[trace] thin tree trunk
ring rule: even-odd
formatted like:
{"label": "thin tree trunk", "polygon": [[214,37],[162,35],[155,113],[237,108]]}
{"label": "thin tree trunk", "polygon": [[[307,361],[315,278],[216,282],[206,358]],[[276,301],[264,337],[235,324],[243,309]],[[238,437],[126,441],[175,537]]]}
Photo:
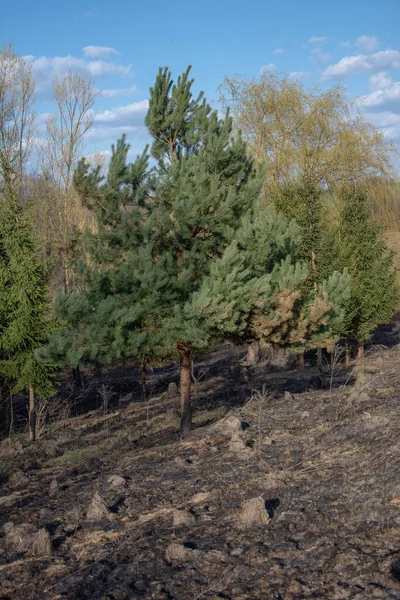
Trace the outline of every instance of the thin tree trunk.
{"label": "thin tree trunk", "polygon": [[350,368],[351,364],[351,350],[349,345],[347,343],[346,347],[345,362],[345,366],[348,368]]}
{"label": "thin tree trunk", "polygon": [[147,381],[146,366],[145,360],[143,360],[141,364],[141,396],[142,402],[146,402],[146,385]]}
{"label": "thin tree trunk", "polygon": [[255,366],[258,362],[259,356],[259,342],[257,341],[252,341],[247,344],[247,365],[251,366]]}
{"label": "thin tree trunk", "polygon": [[35,400],[35,396],[34,389],[30,384],[29,389],[29,414],[28,418],[29,426],[29,437],[30,441],[36,441],[36,419]]}
{"label": "thin tree trunk", "polygon": [[1,377],[0,382],[0,436],[5,436],[9,434],[10,425],[11,419],[10,408],[10,404],[6,388],[6,383]]}
{"label": "thin tree trunk", "polygon": [[74,368],[72,368],[72,372],[74,383],[76,389],[81,389],[82,387],[82,380],[81,371],[79,365],[78,365]]}
{"label": "thin tree trunk", "polygon": [[10,385],[9,388],[9,403],[10,421],[9,430],[8,434],[10,439],[14,431],[13,429],[14,423],[14,419],[13,400],[12,389]]}
{"label": "thin tree trunk", "polygon": [[190,432],[192,425],[191,394],[191,375],[192,353],[191,346],[186,342],[180,340],[177,344],[177,348],[180,360],[180,387],[181,409],[181,418],[180,433],[183,437]]}
{"label": "thin tree trunk", "polygon": [[304,352],[301,352],[299,355],[299,366],[301,370],[304,370],[305,368],[305,357]]}
{"label": "thin tree trunk", "polygon": [[319,345],[316,349],[317,353],[317,366],[321,371],[322,369],[322,349]]}
{"label": "thin tree trunk", "polygon": [[359,343],[357,349],[357,359],[361,359],[364,355],[364,345],[363,343]]}

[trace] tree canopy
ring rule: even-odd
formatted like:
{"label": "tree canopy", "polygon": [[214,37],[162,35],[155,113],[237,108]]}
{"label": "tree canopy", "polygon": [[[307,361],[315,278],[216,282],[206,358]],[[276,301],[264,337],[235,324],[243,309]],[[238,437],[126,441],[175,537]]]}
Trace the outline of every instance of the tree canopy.
{"label": "tree canopy", "polygon": [[336,191],[346,184],[364,182],[372,177],[385,178],[393,173],[394,149],[381,133],[364,120],[356,104],[347,98],[344,88],[335,86],[326,91],[314,86],[306,88],[299,79],[282,74],[266,73],[250,80],[240,76],[226,77],[220,89],[223,104],[230,108],[236,129],[241,130],[251,152],[265,167],[266,172],[265,189],[267,194],[276,187],[294,180],[304,180]]}

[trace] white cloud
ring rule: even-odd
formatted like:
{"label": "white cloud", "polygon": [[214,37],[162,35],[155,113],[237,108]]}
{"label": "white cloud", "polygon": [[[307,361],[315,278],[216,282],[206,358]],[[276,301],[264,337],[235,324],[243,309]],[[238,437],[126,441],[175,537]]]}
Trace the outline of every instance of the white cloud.
{"label": "white cloud", "polygon": [[356,44],[359,47],[365,52],[371,52],[376,49],[379,45],[379,41],[377,37],[373,36],[368,36],[365,35],[357,37]]}
{"label": "white cloud", "polygon": [[280,48],[277,48],[273,50],[273,54],[276,55],[278,55],[284,53],[284,50]]}
{"label": "white cloud", "polygon": [[62,77],[70,70],[83,73],[95,77],[100,77],[109,74],[117,74],[125,77],[131,74],[132,66],[130,65],[115,64],[101,60],[87,60],[69,55],[61,57],[28,57],[35,71],[37,83],[36,91],[39,96],[44,94],[51,89],[54,76]]}
{"label": "white cloud", "polygon": [[380,108],[381,109],[389,109],[393,112],[400,113],[400,82],[393,82],[381,89],[377,89],[370,94],[362,96],[357,99],[358,104],[363,108],[370,109]]}
{"label": "white cloud", "polygon": [[276,66],[274,63],[270,63],[261,67],[259,74],[262,75],[264,75],[275,70],[276,70]]}
{"label": "white cloud", "polygon": [[354,56],[347,56],[343,58],[337,63],[328,67],[322,75],[322,79],[326,80],[370,72],[371,73],[385,71],[391,68],[400,68],[400,52],[393,50],[386,50],[370,55],[363,54]]}
{"label": "white cloud", "polygon": [[100,90],[100,95],[104,97],[112,98],[120,96],[124,96],[136,94],[138,90],[136,86],[134,85],[127,88],[104,89]]}
{"label": "white cloud", "polygon": [[122,125],[114,126],[107,125],[98,127],[94,126],[86,135],[86,140],[91,143],[94,144],[105,142],[116,142],[123,134],[127,134],[130,137],[144,139],[148,137],[147,129],[144,125]]}
{"label": "white cloud", "polygon": [[109,110],[104,111],[96,114],[94,119],[95,123],[113,124],[117,125],[126,123],[129,125],[138,125],[143,123],[148,109],[148,100],[141,100],[143,101],[136,102]]}
{"label": "white cloud", "polygon": [[82,49],[84,55],[89,58],[94,59],[100,59],[105,58],[111,55],[119,55],[120,53],[115,49],[110,47],[98,46],[87,46]]}
{"label": "white cloud", "polygon": [[389,111],[384,111],[382,112],[374,112],[365,114],[366,120],[379,129],[382,134],[387,138],[393,140],[400,140],[400,114],[396,114]]}
{"label": "white cloud", "polygon": [[308,41],[308,43],[313,44],[323,44],[327,42],[329,38],[324,36],[312,36]]}
{"label": "white cloud", "polygon": [[320,50],[321,49],[315,48],[311,51],[311,53],[310,57],[318,64],[326,64],[331,58],[330,54],[324,53]]}
{"label": "white cloud", "polygon": [[366,119],[376,127],[381,128],[397,126],[400,126],[400,114],[396,114],[389,111],[384,111],[382,112],[373,112],[366,114]]}
{"label": "white cloud", "polygon": [[369,79],[370,88],[374,91],[381,90],[390,87],[392,84],[392,79],[387,72],[381,72],[371,76]]}

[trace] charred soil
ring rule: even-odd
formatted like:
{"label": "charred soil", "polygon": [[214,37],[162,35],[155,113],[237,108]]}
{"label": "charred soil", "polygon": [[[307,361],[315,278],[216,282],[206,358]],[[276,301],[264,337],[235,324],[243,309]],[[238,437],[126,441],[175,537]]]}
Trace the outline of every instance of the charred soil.
{"label": "charred soil", "polygon": [[337,363],[333,369],[297,371],[290,363],[278,365],[268,358],[252,369],[239,365],[245,351],[222,345],[209,355],[198,358],[195,371],[198,381],[194,409],[194,430],[187,438],[179,439],[178,401],[170,384],[178,381],[174,365],[149,375],[148,400],[140,403],[140,388],[129,369],[122,368],[103,374],[103,381],[85,379],[95,410],[51,420],[43,426],[39,442],[31,445],[22,433],[0,444],[0,600],[107,600],[172,600],[347,599],[400,599],[400,519],[399,444],[400,347],[372,347],[350,372]]}

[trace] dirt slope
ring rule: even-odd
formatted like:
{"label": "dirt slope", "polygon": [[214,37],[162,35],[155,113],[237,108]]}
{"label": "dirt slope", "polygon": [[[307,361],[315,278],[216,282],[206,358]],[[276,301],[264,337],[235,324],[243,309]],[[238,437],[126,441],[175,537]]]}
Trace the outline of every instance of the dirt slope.
{"label": "dirt slope", "polygon": [[198,363],[197,373],[201,373],[195,415],[196,428],[190,437],[181,441],[177,435],[177,401],[163,392],[145,404],[112,405],[107,415],[100,410],[78,417],[51,424],[35,447],[21,437],[2,443],[0,458],[0,600],[62,599],[113,600],[142,599],[169,600],[348,599],[400,599],[400,517],[399,440],[400,347],[372,351],[351,374],[337,369],[331,390],[329,372],[321,376],[324,389],[291,393],[305,388],[312,372],[267,374],[265,364],[246,374],[228,366],[222,374],[214,368],[219,355]]}

